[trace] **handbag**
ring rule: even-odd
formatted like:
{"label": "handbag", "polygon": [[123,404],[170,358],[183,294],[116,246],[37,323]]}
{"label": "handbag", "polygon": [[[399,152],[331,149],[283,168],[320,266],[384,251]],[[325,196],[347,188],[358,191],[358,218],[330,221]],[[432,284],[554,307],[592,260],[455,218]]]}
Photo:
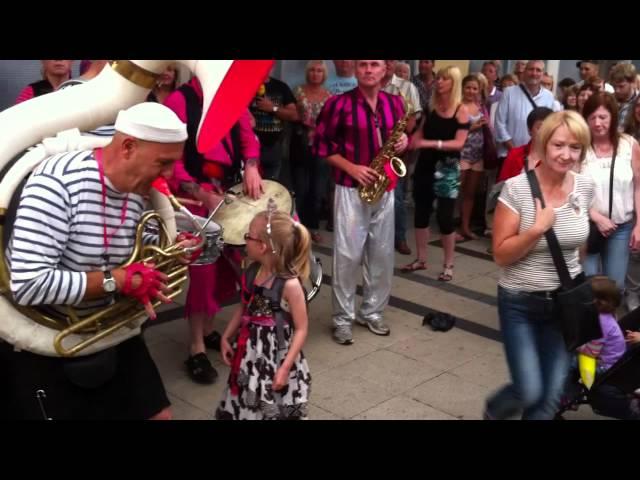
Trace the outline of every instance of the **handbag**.
{"label": "handbag", "polygon": [[[590,220],[589,225],[590,230],[587,242],[587,254],[596,254],[601,252],[604,246],[606,239],[602,234],[595,223]],[[614,170],[617,148],[615,148],[613,154],[610,172],[609,197],[609,212],[608,217],[610,220],[612,216],[613,192]]]}
{"label": "handbag", "polygon": [[[554,315],[559,323],[567,350],[571,352],[580,346],[594,339],[602,338],[602,332],[599,320],[599,313],[594,303],[591,279],[582,275],[575,279],[571,279],[567,265],[560,249],[560,245],[553,229],[552,227],[544,233],[562,286],[556,291]],[[530,170],[527,175],[534,201],[537,197],[544,209],[545,204],[535,172]]]}
{"label": "handbag", "polygon": [[488,124],[484,124],[482,127],[483,141],[483,156],[484,168],[487,170],[491,170],[497,168],[498,164],[498,156],[493,134]]}

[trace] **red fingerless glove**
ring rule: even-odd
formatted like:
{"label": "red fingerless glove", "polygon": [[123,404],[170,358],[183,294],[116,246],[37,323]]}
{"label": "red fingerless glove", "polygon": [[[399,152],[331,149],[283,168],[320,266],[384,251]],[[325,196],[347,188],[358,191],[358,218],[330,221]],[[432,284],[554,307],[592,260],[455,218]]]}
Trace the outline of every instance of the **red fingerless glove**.
{"label": "red fingerless glove", "polygon": [[[125,279],[122,294],[136,298],[142,305],[151,304],[151,299],[156,297],[163,287],[163,283],[161,277],[162,273],[150,267],[145,266],[142,262],[138,262],[125,267]],[[132,288],[132,279],[135,274],[141,275],[141,283],[136,289]]]}
{"label": "red fingerless glove", "polygon": [[[186,240],[196,240],[200,241],[201,237],[195,235],[189,232],[180,232],[177,237],[177,243]],[[191,253],[189,257],[189,262],[193,262],[197,260],[203,252],[202,246]]]}

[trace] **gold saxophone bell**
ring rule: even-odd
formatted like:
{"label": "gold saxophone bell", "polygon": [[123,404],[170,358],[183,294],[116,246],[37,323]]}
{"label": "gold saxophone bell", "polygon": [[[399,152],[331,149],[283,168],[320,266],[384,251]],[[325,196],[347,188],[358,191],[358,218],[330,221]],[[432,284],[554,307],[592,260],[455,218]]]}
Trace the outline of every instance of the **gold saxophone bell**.
{"label": "gold saxophone bell", "polygon": [[405,163],[398,157],[392,157],[389,162],[390,162],[390,166],[395,175],[400,178],[404,177],[407,173],[407,169]]}

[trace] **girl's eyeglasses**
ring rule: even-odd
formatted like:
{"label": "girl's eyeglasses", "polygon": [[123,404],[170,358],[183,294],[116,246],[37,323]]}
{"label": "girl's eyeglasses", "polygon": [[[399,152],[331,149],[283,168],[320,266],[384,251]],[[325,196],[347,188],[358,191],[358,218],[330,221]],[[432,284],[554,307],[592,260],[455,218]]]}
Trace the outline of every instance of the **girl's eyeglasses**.
{"label": "girl's eyeglasses", "polygon": [[261,239],[252,237],[249,233],[245,233],[244,236],[244,240],[246,241],[250,240],[258,242],[262,242],[262,240]]}

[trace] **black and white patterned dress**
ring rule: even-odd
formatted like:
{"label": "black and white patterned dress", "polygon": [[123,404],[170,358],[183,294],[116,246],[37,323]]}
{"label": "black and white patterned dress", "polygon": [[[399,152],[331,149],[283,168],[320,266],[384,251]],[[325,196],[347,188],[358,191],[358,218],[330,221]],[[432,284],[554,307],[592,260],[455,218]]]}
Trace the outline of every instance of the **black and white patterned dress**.
{"label": "black and white patterned dress", "polygon": [[[307,361],[301,351],[290,370],[288,385],[278,392],[272,390],[273,377],[287,354],[293,332],[293,325],[287,304],[282,301],[282,287],[286,279],[276,278],[269,289],[255,285],[248,291],[244,286],[246,277],[243,277],[243,296],[244,310],[239,335],[233,346],[235,353],[228,382],[215,415],[218,420],[275,420],[306,419],[311,378]],[[283,336],[285,349],[278,352],[278,343],[276,321],[276,314],[282,315],[284,320]]]}

